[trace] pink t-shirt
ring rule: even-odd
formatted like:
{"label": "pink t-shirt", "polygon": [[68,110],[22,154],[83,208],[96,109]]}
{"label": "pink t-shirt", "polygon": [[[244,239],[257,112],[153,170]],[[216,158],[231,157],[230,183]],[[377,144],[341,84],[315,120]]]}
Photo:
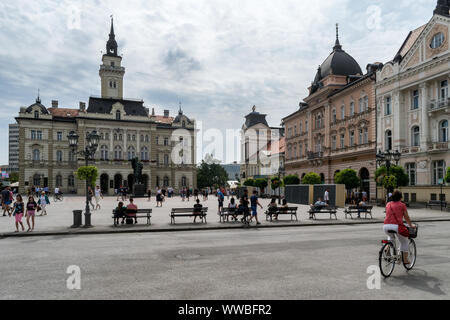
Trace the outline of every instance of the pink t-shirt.
{"label": "pink t-shirt", "polygon": [[389,224],[398,225],[402,223],[403,223],[403,218],[404,214],[407,210],[407,209],[406,205],[402,202],[398,201],[400,202],[389,202],[387,206],[386,207],[386,217],[384,223],[385,224]]}

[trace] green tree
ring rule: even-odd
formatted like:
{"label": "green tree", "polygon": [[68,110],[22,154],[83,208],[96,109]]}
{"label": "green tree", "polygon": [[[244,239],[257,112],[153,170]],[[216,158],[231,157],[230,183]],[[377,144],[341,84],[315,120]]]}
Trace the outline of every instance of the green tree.
{"label": "green tree", "polygon": [[360,186],[360,179],[358,176],[356,171],[352,169],[344,169],[336,174],[335,177],[335,183],[337,184],[341,184],[345,185],[346,189],[349,190],[357,188]]}
{"label": "green tree", "polygon": [[302,180],[302,184],[309,185],[316,185],[321,184],[321,176],[316,173],[312,172],[305,175]]}
{"label": "green tree", "polygon": [[261,178],[257,179],[256,179],[254,183],[254,186],[259,188],[262,194],[263,193],[264,193],[265,188],[268,186],[268,182],[267,179]]}
{"label": "green tree", "polygon": [[[407,186],[409,182],[409,178],[406,172],[403,167],[399,166],[391,166],[390,169],[390,175],[395,177],[396,179],[396,185],[391,188],[394,189],[400,187]],[[385,179],[387,175],[387,169],[385,166],[381,166],[383,167],[378,168],[375,173],[375,180],[378,186],[384,186],[385,182]]]}
{"label": "green tree", "polygon": [[271,187],[273,190],[277,189],[283,185],[282,181],[277,177],[272,177],[271,180]]}
{"label": "green tree", "polygon": [[288,185],[295,185],[300,184],[300,180],[298,176],[296,175],[286,175],[288,176],[284,177],[283,182],[285,186]]}
{"label": "green tree", "polygon": [[220,164],[215,161],[209,161],[209,163],[205,161],[201,161],[203,162],[197,167],[197,184],[198,188],[202,189],[208,187],[214,186],[215,187],[227,187],[228,175],[226,171]]}
{"label": "green tree", "polygon": [[9,179],[7,180],[11,183],[15,183],[19,181],[19,174],[17,172],[13,172],[9,174]]}
{"label": "green tree", "polygon": [[446,175],[445,180],[447,183],[450,183],[450,166],[448,169],[447,167],[447,171]]}
{"label": "green tree", "polygon": [[255,186],[255,180],[253,179],[248,179],[244,181],[243,185],[248,187],[252,187]]}
{"label": "green tree", "polygon": [[81,166],[75,173],[75,174],[79,180],[83,180],[87,181],[90,186],[95,186],[97,178],[98,178],[98,171],[97,167],[93,166]]}

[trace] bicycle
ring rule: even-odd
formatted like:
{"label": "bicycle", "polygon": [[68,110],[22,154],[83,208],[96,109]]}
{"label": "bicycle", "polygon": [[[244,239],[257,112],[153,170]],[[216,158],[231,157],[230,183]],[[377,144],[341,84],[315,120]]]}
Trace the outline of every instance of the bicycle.
{"label": "bicycle", "polygon": [[410,229],[409,244],[408,258],[410,263],[408,264],[405,263],[403,255],[401,251],[397,249],[398,245],[396,239],[397,232],[393,231],[389,232],[390,235],[393,240],[382,240],[382,248],[379,253],[379,265],[381,273],[386,279],[391,276],[394,270],[396,264],[402,263],[406,270],[409,271],[413,269],[416,263],[417,255],[417,251],[416,244],[414,240],[417,236],[418,227],[417,223],[415,229]]}
{"label": "bicycle", "polygon": [[60,193],[58,194],[54,194],[53,197],[54,202],[61,201],[63,201],[64,198],[62,194]]}

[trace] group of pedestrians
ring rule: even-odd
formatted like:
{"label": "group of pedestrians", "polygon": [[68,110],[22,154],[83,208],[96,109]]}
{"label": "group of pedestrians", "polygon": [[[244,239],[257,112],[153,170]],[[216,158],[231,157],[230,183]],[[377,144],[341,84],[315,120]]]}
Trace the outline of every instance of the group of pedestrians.
{"label": "group of pedestrians", "polygon": [[41,212],[40,216],[47,215],[46,207],[50,204],[48,194],[44,191],[37,195],[38,201],[36,202],[34,193],[30,193],[26,205],[21,195],[18,194],[14,197],[10,187],[5,187],[1,193],[1,199],[3,212],[3,216],[15,217],[14,218],[16,230],[14,231],[19,233],[20,229],[25,232],[25,228],[22,220],[25,215],[28,228],[27,232],[31,232],[34,231],[35,225],[35,218],[36,212]]}

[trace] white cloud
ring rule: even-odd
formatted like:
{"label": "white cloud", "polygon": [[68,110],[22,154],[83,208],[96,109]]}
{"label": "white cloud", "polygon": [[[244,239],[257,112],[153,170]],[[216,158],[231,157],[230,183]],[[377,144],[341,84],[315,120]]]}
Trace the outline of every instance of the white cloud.
{"label": "white cloud", "polygon": [[[356,58],[363,70],[367,63],[392,59],[408,32],[429,20],[435,5],[434,1],[416,0],[411,7],[410,1],[366,0],[362,1],[350,0],[319,1],[315,0],[240,0],[100,1],[3,0],[0,4],[0,91],[1,98],[0,117],[4,125],[14,121],[20,106],[32,104],[39,87],[46,105],[53,99],[58,99],[63,107],[77,107],[79,101],[86,101],[91,94],[98,95],[100,90],[98,69],[109,31],[109,15],[114,13],[116,37],[126,70],[125,83],[125,96],[144,99],[147,105],[156,107],[159,112],[168,107],[176,113],[179,100],[183,102],[185,113],[203,122],[209,128],[240,128],[246,113],[256,104],[259,110],[269,114],[268,119],[271,125],[279,125],[281,118],[296,110],[299,102],[305,97],[318,65],[328,56],[334,43],[334,23],[340,22],[341,42],[345,50]],[[381,11],[378,28],[368,22],[367,8],[374,5]],[[7,133],[5,125],[0,136],[2,150],[7,148]],[[7,163],[7,157],[4,152],[0,162]]]}

